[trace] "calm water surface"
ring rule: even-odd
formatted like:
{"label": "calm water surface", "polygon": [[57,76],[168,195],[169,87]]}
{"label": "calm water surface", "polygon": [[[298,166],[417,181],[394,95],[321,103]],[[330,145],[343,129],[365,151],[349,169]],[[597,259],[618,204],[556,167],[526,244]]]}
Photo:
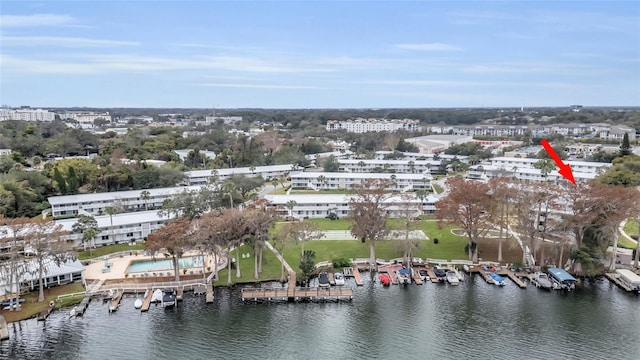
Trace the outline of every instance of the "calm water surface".
{"label": "calm water surface", "polygon": [[9,359],[317,359],[477,359],[640,359],[640,297],[626,293],[605,281],[588,283],[574,293],[545,292],[532,287],[523,290],[510,283],[502,288],[486,284],[478,276],[456,287],[436,284],[383,287],[370,281],[355,289],[353,303],[301,304],[241,304],[239,290],[217,289],[215,304],[205,304],[204,297],[188,294],[177,309],[167,310],[153,305],[148,313],[141,313],[133,308],[134,298],[124,298],[118,312],[109,315],[106,303],[92,301],[84,317],[69,319],[66,311],[54,312],[45,323],[33,319],[9,326],[11,339],[0,344],[0,358]]}

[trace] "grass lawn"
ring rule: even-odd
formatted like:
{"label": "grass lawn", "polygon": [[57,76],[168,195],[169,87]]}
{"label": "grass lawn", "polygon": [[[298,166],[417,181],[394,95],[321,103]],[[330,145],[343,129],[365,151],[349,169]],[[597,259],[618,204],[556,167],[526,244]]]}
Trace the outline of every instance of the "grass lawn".
{"label": "grass lawn", "polygon": [[618,247],[630,249],[636,249],[637,245],[629,240],[622,236],[620,236],[618,242]]}
{"label": "grass lawn", "polygon": [[92,250],[91,252],[88,250],[79,252],[78,258],[81,260],[84,260],[98,257],[113,253],[122,251],[137,250],[144,250],[144,243],[137,243],[133,246],[131,246],[127,243],[124,244],[120,244],[103,246]]}
{"label": "grass lawn", "polygon": [[436,183],[432,183],[432,187],[435,194],[439,194],[443,192],[444,190],[440,185]]}
{"label": "grass lawn", "polygon": [[[236,279],[235,268],[232,268],[232,276],[231,278],[233,283],[252,283],[256,281],[254,278],[254,257],[252,249],[248,245],[244,245],[239,248],[240,254],[246,253],[250,253],[251,257],[243,259],[240,255],[240,263],[241,277]],[[268,249],[264,249],[263,254],[263,259],[262,272],[259,279],[262,281],[280,279],[281,269],[280,270],[281,264],[272,252]],[[213,282],[213,286],[226,286],[228,273],[226,268],[218,273],[218,280]],[[235,258],[235,249],[233,252]]]}
{"label": "grass lawn", "polygon": [[[11,312],[7,310],[1,310],[2,314],[8,322],[12,322],[31,318],[47,308],[50,301],[55,299],[60,295],[81,292],[85,291],[85,290],[81,282],[75,282],[75,283],[53,287],[45,290],[45,302],[37,302],[38,294],[37,290],[22,296],[27,300],[22,305],[22,310],[17,312]],[[65,300],[65,306],[72,304]],[[60,304],[56,304],[56,309],[60,309]],[[76,301],[78,302],[83,298],[81,297]]]}
{"label": "grass lawn", "polygon": [[624,227],[624,231],[630,236],[637,236],[638,234],[638,224],[637,220],[633,219],[629,219],[625,225]]}

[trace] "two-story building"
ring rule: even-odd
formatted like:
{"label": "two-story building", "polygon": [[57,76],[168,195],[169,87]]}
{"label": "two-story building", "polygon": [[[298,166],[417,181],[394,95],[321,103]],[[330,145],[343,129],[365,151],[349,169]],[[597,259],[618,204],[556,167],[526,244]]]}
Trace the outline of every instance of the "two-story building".
{"label": "two-story building", "polygon": [[390,185],[386,190],[393,191],[432,190],[431,186],[432,176],[429,174],[410,174],[400,173],[396,174],[388,173],[368,173],[314,172],[301,172],[296,174],[291,174],[291,186],[295,189],[302,189],[307,188],[315,190],[331,190],[344,189],[349,190],[361,184],[368,179],[373,179],[388,180]]}

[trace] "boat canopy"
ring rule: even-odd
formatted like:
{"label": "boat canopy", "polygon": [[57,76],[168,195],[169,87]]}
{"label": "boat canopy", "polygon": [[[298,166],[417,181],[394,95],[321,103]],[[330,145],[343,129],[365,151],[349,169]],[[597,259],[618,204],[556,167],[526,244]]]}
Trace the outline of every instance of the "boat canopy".
{"label": "boat canopy", "polygon": [[616,271],[625,281],[626,282],[631,285],[640,286],[640,276],[629,270],[625,269],[617,269]]}
{"label": "boat canopy", "polygon": [[410,271],[408,270],[409,269],[403,268],[399,270],[399,273],[402,275],[408,275],[406,276],[410,275]]}
{"label": "boat canopy", "polygon": [[547,271],[549,274],[551,276],[556,280],[560,282],[575,282],[578,280],[564,270],[560,268],[548,268]]}

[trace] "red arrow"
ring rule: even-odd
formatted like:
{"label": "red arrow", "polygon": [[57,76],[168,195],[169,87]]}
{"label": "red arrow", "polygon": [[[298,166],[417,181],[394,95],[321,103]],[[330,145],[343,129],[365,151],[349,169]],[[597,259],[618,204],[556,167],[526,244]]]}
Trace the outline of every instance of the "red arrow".
{"label": "red arrow", "polygon": [[556,164],[559,168],[558,172],[569,181],[575,185],[576,183],[572,172],[571,165],[563,163],[559,156],[551,146],[547,140],[548,139],[542,139],[541,144],[547,152],[551,158]]}

